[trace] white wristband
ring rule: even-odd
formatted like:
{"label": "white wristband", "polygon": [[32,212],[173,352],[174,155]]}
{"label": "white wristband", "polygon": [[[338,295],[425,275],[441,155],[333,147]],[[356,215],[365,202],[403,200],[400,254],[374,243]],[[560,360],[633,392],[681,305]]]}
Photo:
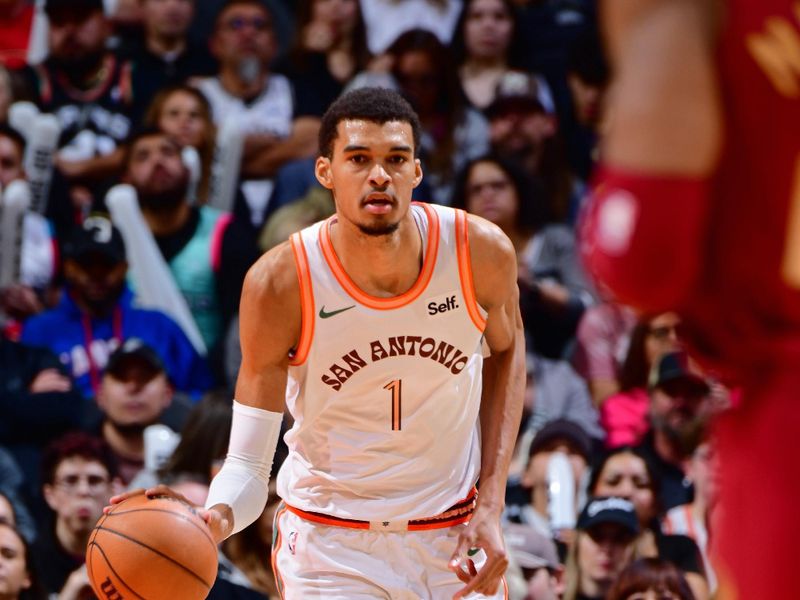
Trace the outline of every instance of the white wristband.
{"label": "white wristband", "polygon": [[209,508],[218,504],[225,504],[231,508],[233,515],[233,533],[237,533],[259,518],[267,502],[270,472],[280,433],[282,414],[244,405],[234,400],[231,432],[228,453],[222,468],[211,483],[205,507]]}

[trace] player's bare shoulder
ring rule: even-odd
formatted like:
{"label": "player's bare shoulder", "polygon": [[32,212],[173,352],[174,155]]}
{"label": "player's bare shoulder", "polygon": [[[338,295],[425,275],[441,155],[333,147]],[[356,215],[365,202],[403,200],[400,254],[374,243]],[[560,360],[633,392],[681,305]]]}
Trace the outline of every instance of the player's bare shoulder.
{"label": "player's bare shoulder", "polygon": [[275,247],[260,257],[248,272],[244,282],[240,308],[240,328],[243,341],[246,335],[264,343],[266,335],[271,344],[279,353],[293,348],[299,338],[301,326],[301,302],[300,289],[295,260],[291,244],[287,241]]}
{"label": "player's bare shoulder", "polygon": [[510,295],[516,294],[517,264],[516,253],[512,242],[498,226],[478,216],[469,214],[467,218],[470,250],[474,287],[479,304],[488,310],[507,301]]}

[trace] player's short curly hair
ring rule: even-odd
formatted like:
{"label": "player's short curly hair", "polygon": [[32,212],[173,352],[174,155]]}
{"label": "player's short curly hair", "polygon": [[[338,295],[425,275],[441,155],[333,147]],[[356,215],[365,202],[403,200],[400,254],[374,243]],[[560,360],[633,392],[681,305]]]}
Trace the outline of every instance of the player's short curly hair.
{"label": "player's short curly hair", "polygon": [[365,87],[353,90],[344,94],[332,103],[322,118],[319,134],[319,149],[321,156],[332,158],[334,142],[337,136],[337,127],[340,122],[346,120],[364,120],[380,124],[392,121],[406,122],[411,125],[413,136],[415,155],[420,145],[421,129],[419,117],[408,102],[398,93],[390,89],[373,87]]}

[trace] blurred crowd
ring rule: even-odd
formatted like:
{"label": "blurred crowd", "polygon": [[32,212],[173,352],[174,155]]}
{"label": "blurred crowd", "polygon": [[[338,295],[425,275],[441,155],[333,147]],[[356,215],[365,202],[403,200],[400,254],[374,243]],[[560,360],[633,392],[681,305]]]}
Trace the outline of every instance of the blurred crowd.
{"label": "blurred crowd", "polygon": [[[679,314],[637,315],[588,281],[577,258],[575,227],[596,157],[608,76],[592,0],[0,0],[0,499],[0,598],[93,598],[83,560],[88,537],[110,496],[127,488],[166,482],[200,505],[226,452],[232,394],[240,359],[237,310],[245,273],[260,254],[334,211],[333,198],[313,177],[320,117],[343,90],[365,85],[395,88],[414,106],[424,126],[420,154],[425,176],[413,199],[462,208],[496,223],[512,241],[518,254],[520,301],[526,333],[528,382],[523,416],[507,491],[506,541],[513,562],[507,576],[511,599],[706,599],[716,590],[716,578],[707,554],[716,491],[715,454],[706,432],[709,418],[736,401],[736,394],[695,364],[685,349]],[[209,598],[278,598],[269,558],[276,499],[273,495],[261,519],[220,546],[220,573]]]}

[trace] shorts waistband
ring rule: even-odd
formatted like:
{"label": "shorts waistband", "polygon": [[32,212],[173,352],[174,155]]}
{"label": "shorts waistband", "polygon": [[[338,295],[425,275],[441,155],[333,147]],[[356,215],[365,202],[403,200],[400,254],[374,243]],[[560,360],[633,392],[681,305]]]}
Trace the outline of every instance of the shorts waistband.
{"label": "shorts waistband", "polygon": [[350,519],[300,509],[287,503],[285,505],[289,511],[306,520],[317,523],[334,526],[356,529],[379,531],[416,531],[446,528],[465,523],[469,521],[475,508],[477,496],[477,489],[473,488],[468,496],[455,504],[442,513],[431,517],[404,521],[370,521]]}

